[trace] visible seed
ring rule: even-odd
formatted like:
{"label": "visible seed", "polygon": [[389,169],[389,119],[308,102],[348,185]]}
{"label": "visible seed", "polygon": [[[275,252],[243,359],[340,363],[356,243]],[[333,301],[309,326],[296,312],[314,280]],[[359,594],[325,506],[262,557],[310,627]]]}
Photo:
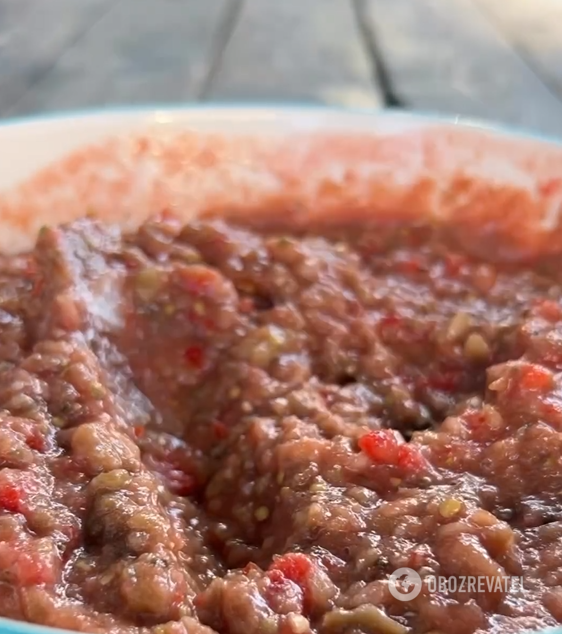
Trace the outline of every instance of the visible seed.
{"label": "visible seed", "polygon": [[90,387],[90,391],[91,395],[94,399],[99,400],[103,399],[105,395],[105,390],[103,386],[99,383],[95,382],[96,383],[92,383]]}
{"label": "visible seed", "polygon": [[277,475],[276,481],[278,485],[281,485],[283,482],[284,478],[284,474],[281,470]]}
{"label": "visible seed", "polygon": [[112,581],[114,577],[114,573],[111,571],[104,573],[100,578],[100,583],[103,585],[107,585]]}
{"label": "visible seed", "polygon": [[269,516],[269,510],[266,506],[262,506],[257,509],[256,510],[254,514],[256,520],[260,522],[262,522],[266,520]]}
{"label": "visible seed", "polygon": [[310,626],[308,620],[304,616],[294,613],[289,613],[286,618],[287,618],[287,623],[292,634],[304,634],[311,631]]}
{"label": "visible seed", "polygon": [[174,305],[172,304],[166,304],[163,310],[165,315],[169,316],[173,315],[176,311],[176,309]]}
{"label": "visible seed", "polygon": [[471,333],[465,342],[464,347],[464,353],[466,357],[473,361],[484,361],[488,359],[490,354],[490,347],[484,337],[478,333]]}
{"label": "visible seed", "polygon": [[467,333],[471,326],[471,316],[463,312],[458,312],[449,323],[446,334],[446,338],[451,341],[461,340]]}
{"label": "visible seed", "polygon": [[508,381],[507,381],[506,377],[500,377],[500,378],[493,381],[488,384],[488,389],[492,391],[502,391],[506,389]]}
{"label": "visible seed", "polygon": [[196,301],[193,307],[194,312],[199,316],[201,316],[205,315],[206,311],[205,305],[200,301]]}
{"label": "visible seed", "polygon": [[486,405],[482,407],[482,413],[481,415],[487,427],[491,430],[497,430],[501,429],[504,425],[503,419],[501,415],[495,408]]}
{"label": "visible seed", "polygon": [[60,417],[56,417],[55,415],[52,420],[53,425],[58,428],[64,428],[65,424],[66,424],[64,419]]}
{"label": "visible seed", "polygon": [[459,513],[463,509],[463,504],[460,500],[453,498],[448,498],[439,504],[439,512],[442,517],[449,519],[453,517]]}
{"label": "visible seed", "polygon": [[75,567],[79,569],[79,570],[88,571],[91,569],[91,565],[87,562],[83,560],[78,560],[75,565]]}
{"label": "visible seed", "polygon": [[135,289],[136,293],[140,299],[146,302],[152,300],[158,291],[162,283],[162,275],[156,268],[147,267],[138,273],[135,280]]}
{"label": "visible seed", "polygon": [[288,404],[287,399],[283,398],[278,398],[272,401],[272,408],[276,414],[280,415],[284,413],[286,411]]}
{"label": "visible seed", "polygon": [[393,486],[398,487],[401,485],[402,481],[400,478],[391,477],[390,480],[390,482]]}
{"label": "visible seed", "polygon": [[260,632],[263,634],[275,634],[279,631],[277,627],[277,617],[268,617],[264,619],[264,620],[260,622]]}
{"label": "visible seed", "polygon": [[326,484],[323,482],[315,482],[310,486],[309,490],[314,493],[322,492],[326,490]]}
{"label": "visible seed", "polygon": [[260,327],[246,336],[235,348],[235,353],[238,358],[245,360],[256,366],[263,368],[267,367],[273,360],[279,357],[288,338],[287,332],[280,328],[274,325],[269,325]]}
{"label": "visible seed", "polygon": [[229,390],[228,395],[231,399],[235,399],[239,397],[241,394],[241,390],[238,386],[234,386],[236,387],[233,387]]}
{"label": "visible seed", "polygon": [[246,413],[249,413],[253,411],[253,406],[248,401],[244,401],[241,406],[242,411]]}
{"label": "visible seed", "polygon": [[184,262],[193,264],[194,263],[199,263],[202,259],[199,253],[191,249],[180,247],[182,248],[173,249],[171,254]]}
{"label": "visible seed", "polygon": [[275,345],[279,346],[283,345],[286,339],[285,332],[280,329],[275,327],[271,327],[268,332],[270,339]]}

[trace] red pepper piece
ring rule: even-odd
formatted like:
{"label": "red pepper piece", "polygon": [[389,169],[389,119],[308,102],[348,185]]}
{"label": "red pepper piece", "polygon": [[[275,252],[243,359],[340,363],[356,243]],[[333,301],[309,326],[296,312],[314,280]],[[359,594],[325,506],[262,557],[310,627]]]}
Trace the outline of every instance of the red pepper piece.
{"label": "red pepper piece", "polygon": [[401,441],[394,431],[390,430],[378,430],[370,432],[359,439],[359,448],[377,464],[391,466],[395,466],[406,472],[417,472],[424,468],[426,462],[418,447]]}
{"label": "red pepper piece", "polygon": [[12,483],[6,482],[0,488],[0,507],[10,512],[15,513],[20,511],[21,509],[22,498],[21,493]]}
{"label": "red pepper piece", "polygon": [[184,358],[187,364],[193,368],[199,370],[203,368],[205,361],[205,355],[203,349],[199,346],[193,345],[186,348],[184,352]]}
{"label": "red pepper piece", "polygon": [[547,391],[553,388],[553,380],[552,373],[548,370],[538,365],[531,365],[523,371],[520,380],[520,387],[527,390],[534,391]]}
{"label": "red pepper piece", "polygon": [[306,582],[313,570],[313,563],[307,555],[299,553],[291,553],[281,556],[275,559],[270,568],[269,575],[273,574],[275,578],[279,579],[278,573],[280,573],[286,578],[292,581],[298,585],[302,585]]}
{"label": "red pepper piece", "polygon": [[398,440],[394,432],[390,430],[376,430],[368,433],[360,438],[358,443],[361,450],[365,453],[375,462],[382,464],[396,464],[398,457],[398,449],[399,445]]}

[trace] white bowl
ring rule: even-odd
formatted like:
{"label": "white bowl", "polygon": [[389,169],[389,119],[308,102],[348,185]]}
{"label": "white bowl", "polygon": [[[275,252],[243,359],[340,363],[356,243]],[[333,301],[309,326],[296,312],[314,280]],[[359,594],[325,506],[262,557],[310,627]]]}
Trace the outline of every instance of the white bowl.
{"label": "white bowl", "polygon": [[[40,225],[66,221],[89,212],[132,228],[149,215],[168,207],[188,218],[199,213],[282,213],[297,224],[320,214],[327,218],[377,215],[452,218],[468,230],[476,225],[483,236],[481,246],[495,255],[522,257],[541,251],[562,251],[562,146],[557,143],[483,125],[395,112],[358,112],[312,107],[202,107],[134,109],[12,121],[0,125],[0,252],[15,252],[31,247]],[[0,634],[36,634],[55,631],[0,618]]]}
{"label": "white bowl", "polygon": [[393,112],[354,112],[324,108],[195,107],[163,109],[137,109],[27,120],[0,125],[0,251],[20,250],[32,245],[34,233],[44,224],[66,221],[89,212],[131,226],[163,208],[172,208],[187,218],[196,213],[229,211],[236,214],[258,209],[262,213],[291,213],[293,222],[304,222],[314,215],[415,215],[456,218],[456,222],[483,228],[490,239],[482,241],[482,247],[509,255],[561,248],[560,211],[562,207],[562,145],[484,126]]}

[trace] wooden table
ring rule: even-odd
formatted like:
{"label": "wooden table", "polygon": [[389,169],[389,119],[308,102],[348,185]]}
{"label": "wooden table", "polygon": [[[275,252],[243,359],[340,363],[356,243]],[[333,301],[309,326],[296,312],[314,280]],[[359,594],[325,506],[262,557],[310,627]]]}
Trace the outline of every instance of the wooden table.
{"label": "wooden table", "polygon": [[398,105],[414,109],[495,120],[562,137],[562,2],[558,0],[0,0],[0,116],[9,117],[41,112],[126,104],[208,101],[293,101],[371,107]]}

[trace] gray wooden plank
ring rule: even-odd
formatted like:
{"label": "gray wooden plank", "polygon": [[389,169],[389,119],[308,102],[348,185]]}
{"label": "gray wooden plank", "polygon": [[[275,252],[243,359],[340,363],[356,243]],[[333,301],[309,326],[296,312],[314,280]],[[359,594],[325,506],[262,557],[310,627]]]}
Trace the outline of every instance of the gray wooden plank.
{"label": "gray wooden plank", "polygon": [[562,135],[562,104],[541,80],[514,51],[479,9],[468,0],[359,0],[363,17],[376,42],[396,93],[411,107],[450,114],[490,119],[546,133]]}
{"label": "gray wooden plank", "polygon": [[525,55],[555,90],[558,96],[562,98],[562,3],[557,0],[475,0],[476,4],[501,28],[505,30],[508,37],[514,45],[523,50]]}
{"label": "gray wooden plank", "polygon": [[64,53],[48,74],[16,104],[14,110],[21,113],[82,108],[104,105],[182,101],[196,96],[209,69],[215,37],[228,0],[121,0],[81,39]]}
{"label": "gray wooden plank", "polygon": [[211,85],[207,96],[213,99],[282,100],[302,100],[361,106],[372,106],[380,103],[380,93],[371,78],[372,71],[367,52],[363,45],[351,2],[347,0],[246,0],[223,57],[221,65]]}
{"label": "gray wooden plank", "polygon": [[68,47],[117,0],[0,0],[0,115],[9,110],[33,83],[46,73]]}
{"label": "gray wooden plank", "polygon": [[0,47],[4,46],[6,42],[5,39],[6,33],[11,32],[21,17],[25,15],[25,14],[33,4],[33,0],[0,0]]}

